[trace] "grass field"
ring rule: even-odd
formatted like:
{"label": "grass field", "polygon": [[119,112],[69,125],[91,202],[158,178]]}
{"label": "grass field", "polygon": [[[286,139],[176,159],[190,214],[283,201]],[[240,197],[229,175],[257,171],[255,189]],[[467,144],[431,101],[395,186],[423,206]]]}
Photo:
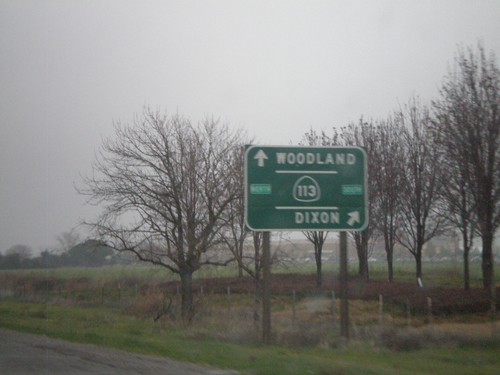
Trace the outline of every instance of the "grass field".
{"label": "grass field", "polygon": [[[161,267],[136,264],[136,265],[89,268],[67,267],[53,269],[21,270],[0,270],[0,275],[27,275],[37,277],[78,278],[86,278],[97,280],[108,281],[126,279],[150,280],[169,279],[176,280],[177,276],[167,271]],[[424,280],[434,285],[447,286],[463,286],[463,270],[461,262],[448,262],[430,263],[423,262]],[[223,267],[207,266],[201,269],[193,275],[197,278],[226,277],[234,277],[238,275],[238,269],[233,265]],[[273,266],[273,273],[314,273],[316,269],[313,262],[299,264],[290,262]],[[394,277],[397,282],[415,282],[415,266],[413,262],[394,263]],[[369,264],[370,278],[374,280],[387,280],[387,265],[383,262],[374,262]],[[482,279],[480,262],[470,263],[470,270],[471,286],[481,286]],[[326,260],[323,264],[323,273],[339,273],[338,263]],[[349,271],[353,276],[357,270],[357,263],[350,263]],[[500,274],[496,271],[495,275],[498,284],[500,281]],[[497,269],[500,264],[497,262]]]}
{"label": "grass field", "polygon": [[[122,314],[115,310],[99,308],[80,308],[35,304],[3,302],[0,306],[0,325],[4,327],[62,338],[71,341],[88,343],[121,349],[137,353],[165,356],[175,359],[226,368],[236,369],[248,374],[442,374],[448,373],[459,374],[497,374],[500,368],[499,343],[493,339],[472,340],[447,346],[398,351],[377,347],[372,342],[354,341],[334,347],[291,348],[280,346],[263,347],[257,344],[235,344],[209,338],[200,333],[199,328],[182,328],[171,325],[158,327],[149,320],[139,319]],[[424,337],[418,338],[412,340],[424,340]]]}
{"label": "grass field", "polygon": [[[9,271],[0,271],[0,327],[46,335],[72,341],[122,349],[131,352],[164,356],[180,360],[239,370],[243,374],[448,374],[500,374],[500,322],[492,322],[489,314],[456,314],[435,317],[430,325],[426,314],[413,314],[410,318],[401,306],[386,306],[382,315],[378,301],[350,300],[351,338],[347,343],[338,333],[338,307],[327,294],[299,295],[295,301],[288,295],[274,295],[272,303],[273,345],[264,347],[260,342],[260,333],[252,318],[253,298],[246,294],[208,294],[196,297],[197,314],[190,326],[183,325],[178,318],[178,301],[176,295],[167,295],[153,286],[177,278],[156,267],[135,266],[106,268]],[[440,264],[424,265],[424,284],[458,288],[462,283],[460,265]],[[234,268],[204,270],[198,277],[229,277],[238,274]],[[413,264],[397,266],[395,278],[399,281],[413,281]],[[301,274],[315,272],[312,265],[285,266],[272,272],[296,272]],[[372,279],[385,280],[385,267],[380,264],[370,264]],[[480,266],[473,264],[472,286],[481,286]],[[169,312],[155,322],[152,317],[168,301],[172,302]],[[36,294],[36,284],[26,280],[40,280],[40,294]],[[51,285],[51,293],[47,293],[49,281],[58,280],[58,287]],[[338,269],[326,266],[324,272],[336,274]],[[136,286],[145,284],[152,285],[146,292]],[[13,293],[8,293],[9,288],[15,288]]]}

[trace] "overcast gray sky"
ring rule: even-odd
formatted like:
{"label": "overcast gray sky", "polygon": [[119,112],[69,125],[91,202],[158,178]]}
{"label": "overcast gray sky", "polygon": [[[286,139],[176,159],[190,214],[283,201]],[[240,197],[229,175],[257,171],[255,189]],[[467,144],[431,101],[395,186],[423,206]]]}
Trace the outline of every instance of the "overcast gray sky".
{"label": "overcast gray sky", "polygon": [[103,137],[112,135],[112,121],[129,122],[145,105],[171,113],[179,113],[196,121],[207,115],[217,117],[233,126],[245,128],[260,144],[296,144],[309,128],[329,130],[334,126],[343,126],[360,118],[384,118],[396,107],[416,94],[426,101],[436,97],[439,86],[453,61],[458,45],[475,46],[480,39],[485,48],[500,57],[500,1],[420,0],[368,1],[286,1],[92,0],[0,0],[0,252],[15,244],[27,244],[37,251],[55,246],[57,236],[96,214],[74,190],[82,175],[90,173],[90,165]]}

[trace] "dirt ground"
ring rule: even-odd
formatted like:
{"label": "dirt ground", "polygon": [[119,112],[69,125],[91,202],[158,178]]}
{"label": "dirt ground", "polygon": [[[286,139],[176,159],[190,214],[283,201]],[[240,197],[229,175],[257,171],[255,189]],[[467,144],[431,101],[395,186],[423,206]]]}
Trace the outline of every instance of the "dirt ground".
{"label": "dirt ground", "polygon": [[[386,303],[393,303],[403,306],[409,305],[414,313],[423,313],[427,312],[429,297],[433,302],[432,309],[434,314],[443,315],[455,313],[484,313],[491,310],[491,301],[486,290],[479,288],[473,288],[467,291],[457,287],[426,287],[422,288],[413,283],[377,281],[366,282],[357,278],[351,277],[348,284],[348,294],[350,299],[369,301],[378,301],[381,294]],[[291,295],[294,291],[298,296],[315,295],[322,293],[329,293],[333,291],[339,295],[339,280],[324,274],[322,287],[318,289],[316,285],[316,278],[315,274],[304,275],[300,274],[276,274],[272,276],[271,287],[271,295]],[[196,293],[203,288],[204,293],[215,293],[226,294],[229,287],[233,294],[252,294],[254,290],[254,281],[249,277],[217,278],[195,280],[193,286]],[[178,287],[178,282],[168,282],[161,285],[162,289],[174,293]],[[496,287],[496,298],[497,310],[500,310],[500,287]]]}

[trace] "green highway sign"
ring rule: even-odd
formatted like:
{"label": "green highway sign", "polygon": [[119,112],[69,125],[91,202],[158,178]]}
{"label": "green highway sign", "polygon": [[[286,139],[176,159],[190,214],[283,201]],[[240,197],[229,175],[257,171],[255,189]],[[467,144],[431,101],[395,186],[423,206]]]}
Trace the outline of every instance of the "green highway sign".
{"label": "green highway sign", "polygon": [[362,231],[368,226],[367,191],[367,165],[366,154],[361,147],[331,147],[267,146],[249,145],[245,151],[245,218],[247,227],[252,231],[301,230],[346,231]]}

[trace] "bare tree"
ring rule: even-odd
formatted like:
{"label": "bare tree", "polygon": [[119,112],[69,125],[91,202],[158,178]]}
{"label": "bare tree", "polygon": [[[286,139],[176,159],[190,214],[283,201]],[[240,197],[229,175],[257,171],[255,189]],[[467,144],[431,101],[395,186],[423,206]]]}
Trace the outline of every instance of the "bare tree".
{"label": "bare tree", "polygon": [[238,266],[238,276],[243,277],[244,272],[249,270],[245,257],[245,242],[248,236],[249,232],[246,228],[244,213],[244,148],[234,149],[234,182],[237,193],[234,200],[230,201],[224,218],[225,224],[220,232],[221,241],[225,244],[232,254]]}
{"label": "bare tree", "polygon": [[328,231],[304,231],[303,233],[307,240],[308,240],[313,244],[314,248],[314,252],[316,267],[316,285],[319,289],[322,285],[322,253],[323,247],[328,235]]}
{"label": "bare tree", "polygon": [[2,262],[4,267],[12,269],[22,268],[28,261],[32,258],[33,252],[32,248],[26,245],[21,244],[17,244],[10,247],[5,251],[5,255]]}
{"label": "bare tree", "polygon": [[395,121],[391,116],[386,120],[379,122],[375,130],[375,146],[371,155],[373,165],[375,166],[374,171],[370,176],[370,180],[377,194],[374,198],[377,201],[372,204],[373,224],[383,236],[388,268],[388,279],[391,283],[394,277],[393,264],[393,259],[394,249],[396,242],[396,234],[399,228],[398,224],[400,221],[400,209],[402,194],[402,177],[403,146],[402,129],[399,123]]}
{"label": "bare tree", "polygon": [[494,276],[493,245],[494,235],[500,223],[500,71],[496,64],[494,55],[486,56],[483,46],[479,44],[476,50],[470,48],[458,51],[455,61],[455,69],[445,79],[441,88],[440,99],[434,102],[437,120],[437,129],[446,151],[447,157],[453,160],[463,173],[463,180],[472,199],[471,206],[466,206],[474,208],[477,219],[477,228],[482,238],[482,260],[483,286],[493,294]]}
{"label": "bare tree", "polygon": [[[243,232],[239,232],[237,229],[231,232],[235,236],[231,239],[224,239],[228,242],[228,246],[233,253],[234,257],[238,264],[239,274],[242,276],[244,272],[252,278],[254,282],[254,308],[253,315],[255,325],[258,326],[260,321],[261,294],[262,292],[262,275],[263,265],[262,261],[263,253],[263,232],[251,232],[253,252],[253,256],[246,255],[245,251],[247,247],[245,242],[248,232],[243,228]],[[238,223],[234,228],[238,228]]]}
{"label": "bare tree", "polygon": [[[313,244],[316,267],[316,286],[320,288],[322,284],[322,253],[323,247],[328,235],[328,231],[304,231],[303,233],[307,240]],[[308,146],[327,146],[335,144],[333,140],[338,138],[335,136],[332,138],[327,137],[323,131],[320,136],[315,130],[311,129],[304,135],[302,143]]]}
{"label": "bare tree", "polygon": [[[456,147],[451,140],[438,138],[438,144],[441,145],[441,149],[443,154],[442,163],[443,168],[440,169],[440,194],[442,201],[442,213],[452,225],[456,227],[461,234],[463,246],[463,271],[464,289],[469,291],[470,285],[469,255],[477,229],[477,218],[474,199],[469,187],[467,180],[468,170],[469,167],[463,157],[463,152],[460,147]],[[439,134],[439,127],[436,132]]]}
{"label": "bare tree", "polygon": [[210,252],[220,241],[219,231],[226,223],[225,218],[229,205],[238,197],[239,191],[234,165],[234,149],[241,146],[241,132],[235,132],[211,119],[206,119],[198,125],[193,125],[189,120],[177,115],[171,117],[146,109],[141,117],[136,117],[133,126],[115,125],[116,138],[105,140],[93,166],[94,176],[84,179],[85,187],[81,192],[87,194],[91,203],[104,205],[103,212],[94,223],[90,223],[100,238],[115,250],[133,252],[139,260],[162,266],[180,276],[182,296],[181,311],[184,320],[191,319],[194,312],[192,286],[192,274],[205,264],[225,264],[229,259],[221,259],[220,254]]}
{"label": "bare tree", "polygon": [[439,182],[440,154],[435,144],[430,126],[431,120],[428,108],[421,104],[417,98],[413,98],[406,107],[396,114],[396,118],[404,129],[403,134],[403,139],[405,150],[403,169],[402,173],[403,177],[401,186],[404,196],[401,206],[401,231],[398,235],[398,242],[403,246],[414,256],[416,263],[416,276],[417,280],[422,278],[422,252],[424,244],[442,231],[445,223],[444,217],[438,213],[439,193]]}
{"label": "bare tree", "polygon": [[76,245],[81,242],[80,236],[78,232],[77,232],[75,228],[72,228],[71,230],[64,232],[57,236],[57,241],[59,246],[57,247],[56,251],[61,254],[67,252]]}
{"label": "bare tree", "polygon": [[10,247],[5,251],[5,255],[18,255],[20,259],[25,260],[30,258],[33,256],[33,252],[32,248],[27,245],[19,244],[17,244]]}
{"label": "bare tree", "polygon": [[341,137],[346,145],[357,146],[362,147],[365,151],[367,155],[368,180],[367,182],[369,199],[367,203],[368,205],[369,220],[370,224],[365,230],[356,232],[351,232],[356,247],[358,258],[358,274],[365,280],[369,281],[369,273],[368,260],[373,249],[374,219],[373,213],[376,211],[373,208],[378,192],[375,188],[370,176],[377,173],[378,166],[372,156],[376,147],[376,134],[374,125],[370,122],[366,122],[361,118],[358,123],[353,123],[342,129]]}

